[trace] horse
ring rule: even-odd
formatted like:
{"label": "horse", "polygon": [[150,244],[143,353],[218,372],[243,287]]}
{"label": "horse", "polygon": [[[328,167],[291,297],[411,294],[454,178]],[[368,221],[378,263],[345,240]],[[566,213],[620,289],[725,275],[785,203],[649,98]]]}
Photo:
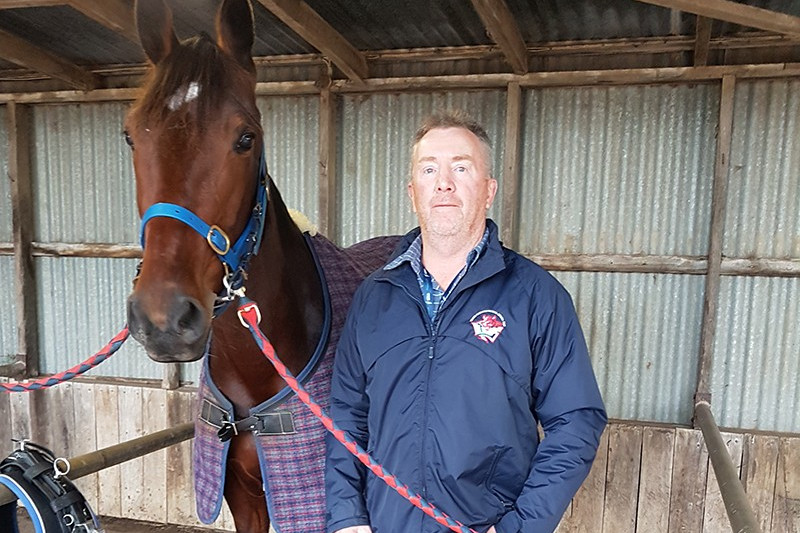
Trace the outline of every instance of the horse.
{"label": "horse", "polygon": [[[203,34],[179,42],[174,30],[171,12],[163,0],[137,0],[135,10],[139,39],[151,66],[140,95],[125,118],[124,136],[131,149],[135,175],[143,254],[127,305],[128,324],[132,337],[142,344],[150,358],[158,362],[188,362],[203,358],[204,387],[214,395],[198,399],[195,439],[195,470],[218,467],[211,482],[221,486],[238,532],[266,533],[288,499],[266,484],[262,463],[277,462],[260,447],[266,438],[278,441],[315,423],[301,420],[304,415],[281,412],[291,397],[282,380],[241,325],[230,303],[246,287],[248,297],[261,306],[264,331],[281,359],[295,376],[318,374],[334,347],[356,284],[386,261],[397,239],[374,239],[342,251],[322,237],[312,237],[297,226],[266,169],[263,152],[264,136],[255,97],[256,75],[252,54],[254,23],[250,0],[224,0],[216,15],[216,38]],[[306,444],[316,447],[307,478],[297,482],[323,493],[321,424]],[[324,509],[317,504],[302,521],[283,512],[283,517],[296,525],[282,526],[282,531],[324,532]],[[198,459],[198,435],[210,435],[223,455]],[[211,499],[211,509],[205,509],[202,521],[213,521],[220,509],[214,490],[198,484],[196,471],[195,488]],[[343,252],[347,264],[343,271],[326,272],[321,255]],[[324,377],[316,389],[322,404],[328,399]],[[277,425],[276,436],[265,436]],[[223,457],[224,464],[216,465],[216,457]]]}

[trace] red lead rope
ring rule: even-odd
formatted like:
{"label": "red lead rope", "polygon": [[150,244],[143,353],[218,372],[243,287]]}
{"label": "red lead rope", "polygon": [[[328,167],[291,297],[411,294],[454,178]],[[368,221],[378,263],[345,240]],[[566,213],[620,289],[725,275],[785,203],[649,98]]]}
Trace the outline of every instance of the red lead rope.
{"label": "red lead rope", "polygon": [[67,381],[97,366],[108,358],[119,349],[129,336],[129,331],[126,326],[122,331],[115,336],[106,346],[94,355],[85,361],[67,370],[49,377],[45,377],[30,381],[18,382],[0,383],[0,391],[5,392],[27,392],[47,388]]}
{"label": "red lead rope", "polygon": [[274,348],[258,326],[260,319],[260,312],[257,305],[253,301],[243,297],[238,310],[239,317],[243,325],[249,329],[256,343],[263,353],[273,365],[279,374],[302,401],[322,423],[326,429],[356,457],[364,465],[407,500],[442,525],[457,533],[477,533],[476,531],[463,525],[437,509],[430,503],[418,494],[410,492],[408,486],[400,482],[394,475],[387,471],[379,464],[356,442],[347,433],[340,429],[324,410],[308,393],[276,355]]}

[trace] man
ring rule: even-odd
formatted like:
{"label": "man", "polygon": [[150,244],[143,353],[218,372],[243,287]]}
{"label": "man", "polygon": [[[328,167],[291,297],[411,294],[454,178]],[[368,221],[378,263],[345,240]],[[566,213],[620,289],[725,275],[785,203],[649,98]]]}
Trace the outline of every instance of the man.
{"label": "man", "polygon": [[[607,419],[571,298],[554,278],[537,265],[501,245],[495,223],[485,217],[498,187],[490,172],[491,148],[482,127],[459,113],[432,116],[417,133],[412,152],[412,177],[407,189],[420,226],[406,236],[389,263],[366,280],[356,292],[338,348],[332,385],[331,413],[335,421],[402,482],[451,517],[482,533],[545,533],[554,531],[567,505],[587,475]],[[366,469],[329,435],[326,474],[328,533],[436,533],[448,530],[413,506]],[[540,444],[536,424],[541,423],[545,437]]]}

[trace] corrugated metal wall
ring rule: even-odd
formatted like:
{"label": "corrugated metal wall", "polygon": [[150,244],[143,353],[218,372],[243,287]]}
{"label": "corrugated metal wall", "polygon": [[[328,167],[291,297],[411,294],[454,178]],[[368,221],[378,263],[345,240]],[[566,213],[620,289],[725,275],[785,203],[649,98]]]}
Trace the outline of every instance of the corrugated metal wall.
{"label": "corrugated metal wall", "polygon": [[[707,253],[719,94],[719,84],[678,86],[540,89],[524,91],[518,250],[532,254],[641,254],[661,256],[701,256]],[[554,272],[572,294],[587,336],[599,380],[612,417],[688,424],[695,384],[705,277],[696,275]],[[469,92],[343,95],[338,104],[337,241],[346,245],[375,235],[404,232],[416,224],[405,191],[411,137],[422,116],[439,107],[462,107],[474,114],[498,142],[494,152],[494,173],[501,175],[506,106],[504,90]],[[89,104],[78,106],[36,106],[34,116],[36,151],[34,158],[37,240],[48,242],[136,242],[137,224],[130,157],[119,133],[127,104]],[[800,432],[800,389],[797,384],[800,279],[723,277],[712,386],[714,409],[723,425]],[[796,260],[800,254],[800,115],[800,81],[745,81],[737,85],[724,257],[773,257]],[[98,348],[120,327],[135,260],[37,258],[44,371],[57,370]],[[317,97],[261,97],[259,101],[267,137],[267,158],[271,173],[288,204],[318,219],[318,166],[319,105]],[[122,376],[161,377],[161,372],[132,344],[99,371]],[[0,347],[15,349],[16,340],[0,325]],[[11,257],[0,257],[0,275],[14,276]],[[1,324],[15,324],[14,315],[3,305]],[[499,201],[490,214],[498,220]],[[196,378],[196,366],[184,374]]]}
{"label": "corrugated metal wall", "polygon": [[719,90],[716,85],[697,85],[693,87],[624,87],[533,90],[526,93],[521,172],[524,177],[520,193],[520,250],[531,253],[605,253],[671,255],[703,255],[707,253]]}
{"label": "corrugated metal wall", "polygon": [[[16,297],[13,282],[15,278],[13,256],[0,256],[0,279],[4,280],[4,287],[0,294],[0,365],[10,363],[17,350],[16,311]],[[8,153],[7,112],[5,106],[0,106],[0,242],[12,242],[12,230],[10,182],[4,177],[8,176]]]}
{"label": "corrugated metal wall", "polygon": [[279,190],[287,206],[302,212],[316,223],[319,216],[319,98],[314,96],[260,97],[257,103],[262,116],[262,123],[265,134],[265,150],[268,170]]}
{"label": "corrugated metal wall", "polygon": [[[720,423],[728,426],[799,432],[800,428],[800,327],[800,279],[735,277],[723,279],[716,339],[712,391],[715,401],[725,408],[720,411]],[[740,82],[736,89],[725,237],[723,245],[723,256],[800,260],[800,80]]]}
{"label": "corrugated metal wall", "polygon": [[[506,110],[505,93],[501,91],[463,92],[432,93],[377,94],[344,97],[342,101],[338,199],[338,241],[345,245],[379,235],[404,233],[417,225],[406,190],[409,177],[410,146],[414,134],[424,117],[438,109],[457,108],[467,110],[484,125],[490,137],[497,140],[493,148],[495,174],[499,174],[502,167],[503,142]],[[489,214],[495,218],[499,210],[497,201]],[[502,195],[502,181],[497,194],[498,200]]]}
{"label": "corrugated metal wall", "polygon": [[[525,97],[519,225],[519,250],[533,254],[599,254],[704,255],[708,245],[719,87],[713,84],[688,87],[630,87],[527,90]],[[696,379],[704,285],[701,277],[684,275],[556,273],[572,292],[591,350],[593,361],[611,417],[629,419],[689,423],[692,413],[692,400]]]}
{"label": "corrugated metal wall", "polygon": [[33,107],[33,121],[35,149],[32,164],[35,212],[35,240],[45,242],[138,243],[138,213],[136,207],[135,187],[130,149],[125,143],[122,134],[124,118],[128,105],[124,103],[106,103],[89,105],[46,105]]}

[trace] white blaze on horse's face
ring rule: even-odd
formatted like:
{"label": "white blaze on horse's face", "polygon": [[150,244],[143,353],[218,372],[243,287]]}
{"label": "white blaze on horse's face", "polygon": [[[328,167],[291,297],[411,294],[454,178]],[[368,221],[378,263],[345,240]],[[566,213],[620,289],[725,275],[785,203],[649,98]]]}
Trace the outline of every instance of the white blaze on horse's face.
{"label": "white blaze on horse's face", "polygon": [[185,104],[197,99],[201,91],[200,85],[195,80],[187,85],[180,88],[168,99],[167,106],[171,111],[175,111],[180,108]]}

